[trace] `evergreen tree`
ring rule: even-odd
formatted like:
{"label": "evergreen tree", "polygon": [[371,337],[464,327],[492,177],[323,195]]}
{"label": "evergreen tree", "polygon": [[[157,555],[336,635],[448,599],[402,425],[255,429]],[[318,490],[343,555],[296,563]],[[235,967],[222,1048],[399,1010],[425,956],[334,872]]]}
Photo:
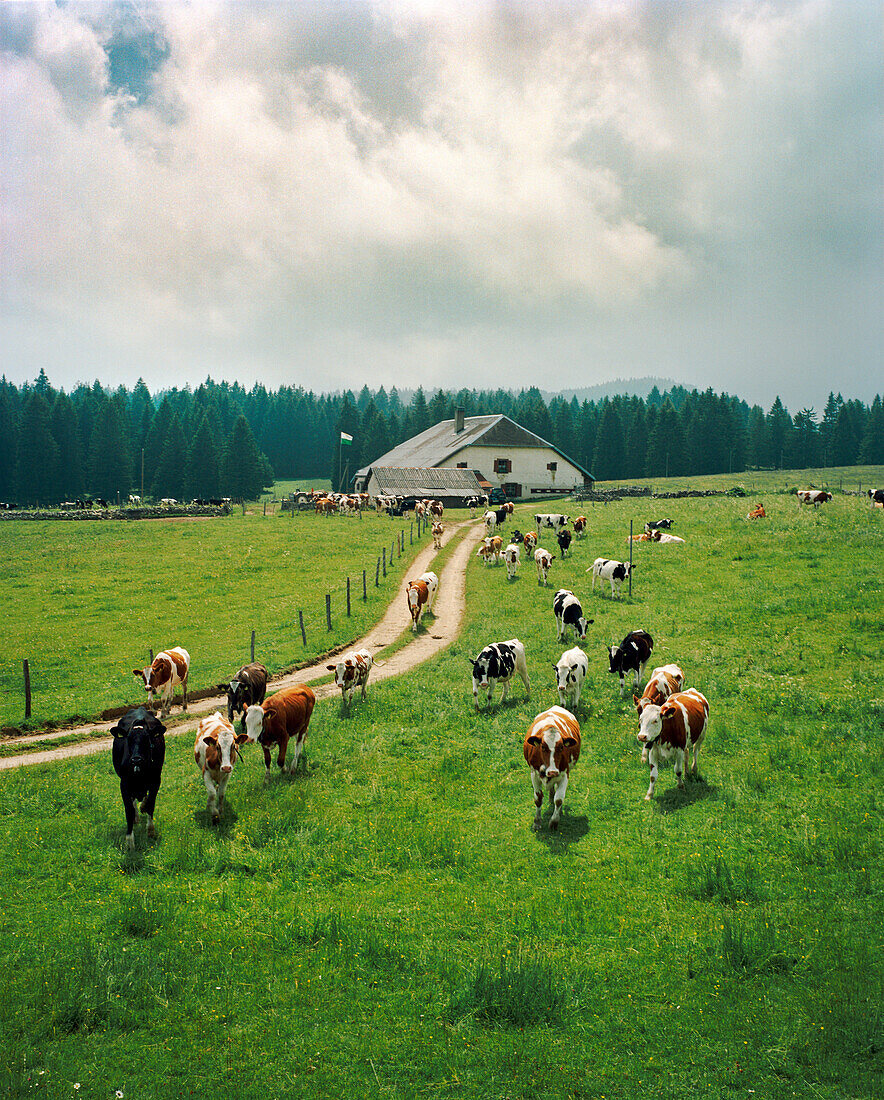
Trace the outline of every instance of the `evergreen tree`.
{"label": "evergreen tree", "polygon": [[859,448],[859,441],[855,432],[853,419],[847,404],[843,404],[839,410],[834,428],[832,440],[832,464],[838,466],[851,465],[855,463]]}
{"label": "evergreen tree", "polygon": [[93,437],[90,444],[88,481],[91,494],[114,503],[118,498],[127,495],[131,487],[131,464],[128,447],[128,430],[125,406],[115,397],[103,400],[93,427]]}
{"label": "evergreen tree", "polygon": [[[145,439],[143,461],[145,489],[150,492],[161,462],[170,425],[174,414],[170,402],[164,398],[153,417]],[[136,483],[140,486],[141,476],[140,467]],[[167,496],[172,495],[164,492],[160,496]]]}
{"label": "evergreen tree", "polygon": [[151,493],[155,499],[172,498],[181,501],[185,499],[187,466],[187,442],[180,417],[177,411],[172,413],[171,419],[163,444],[162,452],[151,482]]}
{"label": "evergreen tree", "polygon": [[0,383],[0,501],[12,502],[16,492],[16,469],[19,411],[18,391],[13,385],[7,382],[5,376]]}
{"label": "evergreen tree", "polygon": [[642,401],[638,401],[635,407],[632,419],[627,432],[627,452],[626,477],[638,479],[645,476],[645,466],[649,439],[646,409]]}
{"label": "evergreen tree", "polygon": [[817,465],[819,461],[819,436],[813,408],[805,408],[796,413],[793,419],[794,431],[792,438],[792,459],[791,464],[793,468],[804,468]]}
{"label": "evergreen tree", "polygon": [[[354,474],[362,465],[361,457],[362,435],[359,413],[352,402],[345,397],[336,423],[335,438],[335,448],[332,473],[332,484],[339,492],[348,492]],[[352,443],[341,442],[341,432],[352,436]]]}
{"label": "evergreen tree", "polygon": [[[259,451],[255,438],[244,415],[240,415],[233,427],[228,441],[224,459],[222,483],[225,494],[237,499],[248,500],[257,499],[261,494],[268,471],[265,460]],[[272,481],[272,470],[269,471]]]}
{"label": "evergreen tree", "polygon": [[56,395],[51,414],[51,429],[58,451],[58,463],[55,489],[60,500],[74,500],[83,493],[85,485],[84,461],[79,431],[79,424],[75,408],[71,399],[62,391]]}
{"label": "evergreen tree", "polygon": [[19,502],[46,505],[59,499],[56,485],[58,452],[51,430],[51,413],[47,398],[36,389],[32,389],[25,400],[20,420],[17,452],[18,462],[17,495]]}
{"label": "evergreen tree", "polygon": [[596,437],[594,457],[591,471],[597,479],[603,481],[615,479],[623,476],[626,451],[625,435],[620,417],[614,402],[605,398]]}
{"label": "evergreen tree", "polygon": [[776,470],[784,467],[786,455],[790,449],[791,437],[793,429],[791,419],[780,398],[777,396],[767,416],[767,432],[771,463]]}
{"label": "evergreen tree", "polygon": [[647,464],[647,472],[649,477],[659,477],[680,476],[685,472],[686,460],[684,435],[681,420],[671,401],[666,400],[660,409],[653,429],[650,433]]}
{"label": "evergreen tree", "polygon": [[861,464],[876,465],[884,464],[884,408],[880,394],[876,395],[870,409],[863,438],[861,442],[858,460]]}
{"label": "evergreen tree", "polygon": [[203,412],[203,418],[188,447],[185,486],[185,491],[188,498],[200,498],[205,499],[219,496],[221,492],[220,481],[220,459],[215,435],[210,427],[207,415]]}
{"label": "evergreen tree", "polygon": [[767,427],[763,409],[756,404],[750,411],[748,434],[748,459],[749,465],[758,468],[770,466],[770,447],[767,434]]}

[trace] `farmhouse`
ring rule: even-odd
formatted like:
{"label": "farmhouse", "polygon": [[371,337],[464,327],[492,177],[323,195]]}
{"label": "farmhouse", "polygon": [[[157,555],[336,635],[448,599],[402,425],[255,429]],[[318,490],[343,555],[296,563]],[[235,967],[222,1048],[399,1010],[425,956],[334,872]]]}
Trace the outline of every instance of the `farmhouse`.
{"label": "farmhouse", "polygon": [[468,500],[488,491],[481,483],[474,471],[455,467],[412,468],[374,464],[366,469],[369,475],[364,482],[361,477],[362,470],[356,476],[356,491],[368,492],[371,497],[379,495],[430,498],[441,501],[446,507],[463,507]]}
{"label": "farmhouse", "polygon": [[[509,498],[520,498],[552,493],[567,493],[576,488],[592,485],[593,475],[545,440],[501,414],[465,417],[463,409],[458,409],[454,419],[441,422],[399,445],[356,473],[354,483],[357,491],[366,491],[371,495],[388,491],[380,486],[389,483],[393,470],[410,474],[409,485],[444,469],[447,473],[460,471],[478,477],[478,485],[503,488]],[[402,487],[395,489],[389,491],[419,495],[434,495],[429,491]]]}

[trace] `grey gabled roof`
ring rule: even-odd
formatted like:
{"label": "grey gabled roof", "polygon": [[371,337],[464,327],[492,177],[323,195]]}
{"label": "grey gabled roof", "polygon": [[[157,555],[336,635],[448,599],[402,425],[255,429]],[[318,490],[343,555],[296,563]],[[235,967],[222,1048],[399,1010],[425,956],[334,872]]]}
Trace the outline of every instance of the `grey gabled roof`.
{"label": "grey gabled roof", "polygon": [[367,470],[371,470],[379,493],[386,494],[416,495],[436,497],[441,496],[471,496],[480,494],[482,490],[474,472],[470,470],[447,467],[424,468],[404,467],[381,467],[373,463]]}
{"label": "grey gabled roof", "polygon": [[[594,481],[590,473],[552,444],[526,429],[502,414],[466,417],[462,432],[455,432],[455,420],[445,420],[393,448],[370,465],[374,469],[391,467],[426,468],[439,466],[458,452],[468,446],[487,446],[492,447],[511,446],[545,448],[552,450]],[[366,474],[370,467],[366,466],[357,471],[357,476]]]}

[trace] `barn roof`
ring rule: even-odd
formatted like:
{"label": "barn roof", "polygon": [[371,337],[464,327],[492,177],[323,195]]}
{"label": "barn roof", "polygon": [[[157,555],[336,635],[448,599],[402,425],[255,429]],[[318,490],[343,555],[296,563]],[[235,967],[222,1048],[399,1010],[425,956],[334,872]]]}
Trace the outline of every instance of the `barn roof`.
{"label": "barn roof", "polygon": [[393,494],[437,497],[446,496],[468,496],[478,495],[482,491],[474,471],[447,467],[400,467],[380,466],[373,464],[365,470],[370,470],[375,478],[377,489],[382,495]]}
{"label": "barn roof", "polygon": [[397,446],[379,458],[376,462],[357,471],[357,475],[364,475],[372,467],[376,472],[379,467],[418,468],[438,467],[468,446],[504,447],[509,446],[543,448],[551,450],[567,461],[587,477],[594,480],[590,473],[552,444],[501,414],[465,417],[463,430],[456,432],[454,419],[442,421]]}

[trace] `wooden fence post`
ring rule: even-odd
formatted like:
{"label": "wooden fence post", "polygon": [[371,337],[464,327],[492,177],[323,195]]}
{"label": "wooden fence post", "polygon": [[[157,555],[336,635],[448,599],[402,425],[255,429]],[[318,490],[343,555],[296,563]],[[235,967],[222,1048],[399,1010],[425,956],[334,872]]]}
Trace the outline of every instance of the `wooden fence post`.
{"label": "wooden fence post", "polygon": [[632,598],[632,566],[633,544],[633,521],[631,518],[630,523],[629,552],[629,597]]}
{"label": "wooden fence post", "polygon": [[25,658],[23,662],[24,686],[25,690],[25,718],[31,718],[31,687],[29,665],[29,661]]}
{"label": "wooden fence post", "polygon": [[346,594],[347,616],[351,618],[351,590],[350,579],[348,575],[346,586]]}
{"label": "wooden fence post", "polygon": [[254,663],[255,661],[255,632],[254,628],[251,632],[251,662]]}
{"label": "wooden fence post", "polygon": [[376,569],[375,586],[378,587],[379,585],[379,580],[381,560],[378,557],[376,564]]}
{"label": "wooden fence post", "polygon": [[413,545],[413,520],[409,525],[410,545]]}
{"label": "wooden fence post", "polygon": [[364,569],[362,572],[363,590],[363,600],[367,601],[366,573]]}
{"label": "wooden fence post", "polygon": [[307,643],[306,635],[303,616],[303,611],[299,609],[298,614],[301,633],[304,646],[306,647]]}
{"label": "wooden fence post", "polygon": [[385,579],[387,574],[386,565],[386,551],[385,546],[382,551],[382,563],[383,575]]}
{"label": "wooden fence post", "polygon": [[331,610],[331,595],[326,593],[326,609],[327,625],[328,631],[332,631]]}

